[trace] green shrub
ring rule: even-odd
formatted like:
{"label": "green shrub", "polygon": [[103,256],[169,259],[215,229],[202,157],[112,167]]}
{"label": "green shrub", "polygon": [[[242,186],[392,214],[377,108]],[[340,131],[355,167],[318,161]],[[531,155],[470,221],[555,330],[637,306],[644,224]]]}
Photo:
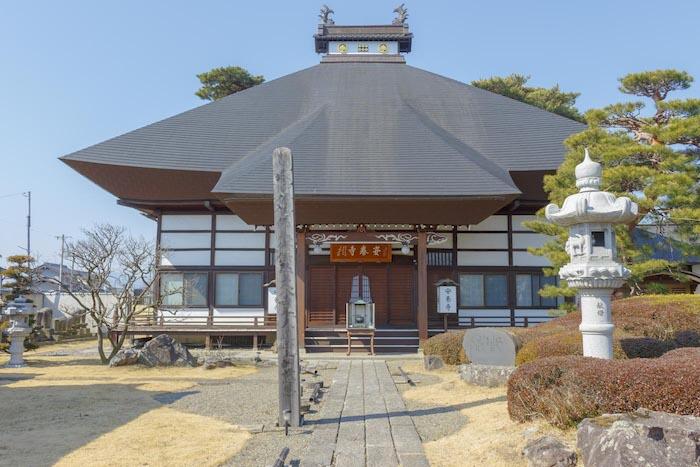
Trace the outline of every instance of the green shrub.
{"label": "green shrub", "polygon": [[463,347],[462,343],[464,335],[464,331],[451,331],[436,335],[430,338],[424,343],[423,350],[424,355],[432,355],[439,356],[445,364],[456,365],[464,363],[468,363]]}
{"label": "green shrub", "polygon": [[508,383],[508,410],[512,419],[519,421],[525,421],[540,416],[557,427],[573,426],[584,418],[597,416],[601,414],[633,411],[641,407],[653,410],[700,417],[700,348],[684,348],[671,351],[659,358],[653,359],[607,360],[574,356],[544,358],[522,365],[513,373]]}
{"label": "green shrub", "polygon": [[[700,295],[682,295],[656,295],[635,297],[613,301],[612,307],[613,321],[616,327],[614,337],[614,358],[652,358],[657,357],[674,348],[700,346]],[[582,355],[582,347],[580,335],[578,329],[581,317],[578,311],[518,332],[523,344],[516,358],[516,363],[520,364],[551,356]]]}

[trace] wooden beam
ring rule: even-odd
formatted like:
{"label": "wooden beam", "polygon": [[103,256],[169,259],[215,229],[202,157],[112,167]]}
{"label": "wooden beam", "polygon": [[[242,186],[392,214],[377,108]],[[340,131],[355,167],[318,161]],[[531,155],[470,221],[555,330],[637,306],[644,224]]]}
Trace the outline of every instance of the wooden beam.
{"label": "wooden beam", "polygon": [[421,343],[428,339],[428,289],[427,266],[427,233],[419,230],[417,244],[417,266],[418,272],[417,276],[418,284],[417,289],[418,293],[417,320],[419,335],[419,339]]}
{"label": "wooden beam", "polygon": [[277,341],[279,388],[279,425],[297,427],[301,425],[300,408],[300,384],[297,325],[297,310],[295,261],[296,251],[293,182],[292,155],[288,148],[276,148],[273,152],[274,225],[277,241],[275,260],[277,298]]}
{"label": "wooden beam", "polygon": [[298,341],[301,346],[304,346],[305,340],[306,308],[306,298],[305,294],[306,288],[306,263],[307,249],[305,239],[306,235],[305,232],[297,232],[297,239],[296,264],[296,292],[298,325]]}

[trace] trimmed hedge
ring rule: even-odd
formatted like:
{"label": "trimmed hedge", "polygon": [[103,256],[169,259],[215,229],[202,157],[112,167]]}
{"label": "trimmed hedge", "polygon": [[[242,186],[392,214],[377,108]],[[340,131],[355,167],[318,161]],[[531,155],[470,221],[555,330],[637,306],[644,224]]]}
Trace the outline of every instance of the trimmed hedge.
{"label": "trimmed hedge", "polygon": [[451,331],[436,335],[428,339],[423,346],[423,351],[424,355],[432,355],[439,356],[445,364],[456,365],[468,363],[462,344],[464,335],[464,331]]}
{"label": "trimmed hedge", "polygon": [[652,359],[606,360],[575,356],[544,358],[521,366],[511,376],[508,383],[508,410],[512,419],[519,421],[525,421],[539,416],[558,427],[571,426],[588,417],[594,417],[604,413],[613,413],[633,411],[640,407],[677,414],[700,416],[700,348],[681,348],[667,353],[660,358]]}
{"label": "trimmed hedge", "polygon": [[[652,358],[657,357],[674,348],[700,346],[700,295],[678,294],[680,295],[651,295],[615,300],[612,306],[613,321],[616,327],[614,337],[614,358]],[[578,355],[582,353],[581,337],[578,328],[581,319],[580,312],[574,312],[567,315],[521,331],[517,333],[524,343],[515,360],[518,365],[542,358],[555,356]]]}

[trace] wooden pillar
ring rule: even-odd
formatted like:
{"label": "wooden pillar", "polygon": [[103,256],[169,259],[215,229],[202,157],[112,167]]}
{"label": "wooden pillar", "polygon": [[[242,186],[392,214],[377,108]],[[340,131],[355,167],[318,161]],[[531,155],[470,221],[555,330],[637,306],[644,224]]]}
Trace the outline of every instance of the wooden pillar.
{"label": "wooden pillar", "polygon": [[418,293],[417,320],[419,335],[419,339],[421,343],[428,339],[428,289],[427,266],[427,233],[421,230],[417,235],[417,266],[418,272],[417,276],[418,284],[417,289]]}
{"label": "wooden pillar", "polygon": [[298,349],[296,279],[296,252],[293,183],[292,154],[288,148],[276,148],[273,153],[274,225],[277,238],[277,246],[275,257],[277,299],[277,340],[279,387],[279,426],[285,426],[286,417],[291,427],[300,427],[300,383]]}
{"label": "wooden pillar", "polygon": [[305,284],[306,272],[306,261],[307,251],[305,237],[305,232],[297,232],[297,239],[296,264],[296,288],[298,327],[298,342],[301,347],[305,347],[305,326],[306,322],[305,295],[306,288]]}

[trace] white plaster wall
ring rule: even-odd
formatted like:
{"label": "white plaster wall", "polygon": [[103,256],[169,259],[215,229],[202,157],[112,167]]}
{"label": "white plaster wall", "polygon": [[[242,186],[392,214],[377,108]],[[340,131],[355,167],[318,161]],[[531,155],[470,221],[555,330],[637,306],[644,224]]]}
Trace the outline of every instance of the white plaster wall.
{"label": "white plaster wall", "polygon": [[164,214],[161,218],[161,230],[211,230],[211,215],[192,215],[170,214]]}
{"label": "white plaster wall", "polygon": [[200,250],[198,251],[164,251],[161,255],[161,265],[166,266],[209,266],[211,261],[210,256],[210,250]]}
{"label": "white plaster wall", "polygon": [[[254,230],[257,228],[253,225],[250,225],[245,223],[241,218],[235,215],[217,215],[216,224],[216,230]],[[264,230],[264,227],[259,227],[260,230]]]}
{"label": "white plaster wall", "polygon": [[551,264],[547,258],[542,256],[536,256],[531,254],[527,252],[515,251],[513,254],[513,262],[515,266],[534,266],[539,267],[550,266]]}
{"label": "white plaster wall", "polygon": [[495,215],[487,218],[479,224],[473,225],[469,227],[464,226],[460,226],[458,230],[481,231],[507,231],[508,224],[506,215]]}
{"label": "white plaster wall", "polygon": [[215,266],[264,266],[265,262],[265,251],[215,251]]}
{"label": "white plaster wall", "polygon": [[162,249],[179,248],[210,248],[211,244],[211,233],[207,232],[197,233],[179,233],[165,232],[161,234],[160,245]]}
{"label": "white plaster wall", "polygon": [[536,215],[512,215],[512,227],[514,231],[531,231],[527,228],[522,224],[527,221],[537,220],[538,219]]}
{"label": "white plaster wall", "polygon": [[208,314],[208,308],[199,308],[195,309],[181,309],[177,310],[173,309],[169,310],[158,310],[158,317],[163,316],[163,323],[166,325],[203,325],[207,324]]}
{"label": "white plaster wall", "polygon": [[[264,309],[252,307],[250,308],[213,308],[213,323],[216,325],[237,325],[246,324],[253,325],[255,321],[254,317],[264,318]],[[263,321],[258,319],[258,325],[262,325]]]}
{"label": "white plaster wall", "polygon": [[[75,314],[81,310],[76,299],[64,292],[60,293],[32,294],[32,298],[36,306],[37,311],[44,306],[53,309],[53,320],[63,320],[71,318],[71,314]],[[113,306],[117,301],[113,294],[100,294],[101,301],[108,307]],[[86,293],[75,293],[79,300],[88,306],[92,306],[92,300],[90,294]],[[86,316],[86,322],[91,332],[96,334],[96,327],[93,320]]]}
{"label": "white plaster wall", "polygon": [[245,233],[224,233],[218,232],[216,235],[216,248],[258,248],[265,249],[265,232]]}
{"label": "white plaster wall", "polygon": [[501,252],[499,251],[495,252],[487,251],[479,252],[481,251],[459,251],[457,260],[459,266],[508,266],[508,253],[505,251]]}
{"label": "white plaster wall", "polygon": [[458,245],[458,248],[475,249],[508,249],[508,238],[506,233],[459,233],[457,241]]}
{"label": "white plaster wall", "polygon": [[546,242],[550,240],[550,237],[542,234],[534,233],[513,233],[513,248],[520,249],[518,248],[539,247],[543,246]]}

